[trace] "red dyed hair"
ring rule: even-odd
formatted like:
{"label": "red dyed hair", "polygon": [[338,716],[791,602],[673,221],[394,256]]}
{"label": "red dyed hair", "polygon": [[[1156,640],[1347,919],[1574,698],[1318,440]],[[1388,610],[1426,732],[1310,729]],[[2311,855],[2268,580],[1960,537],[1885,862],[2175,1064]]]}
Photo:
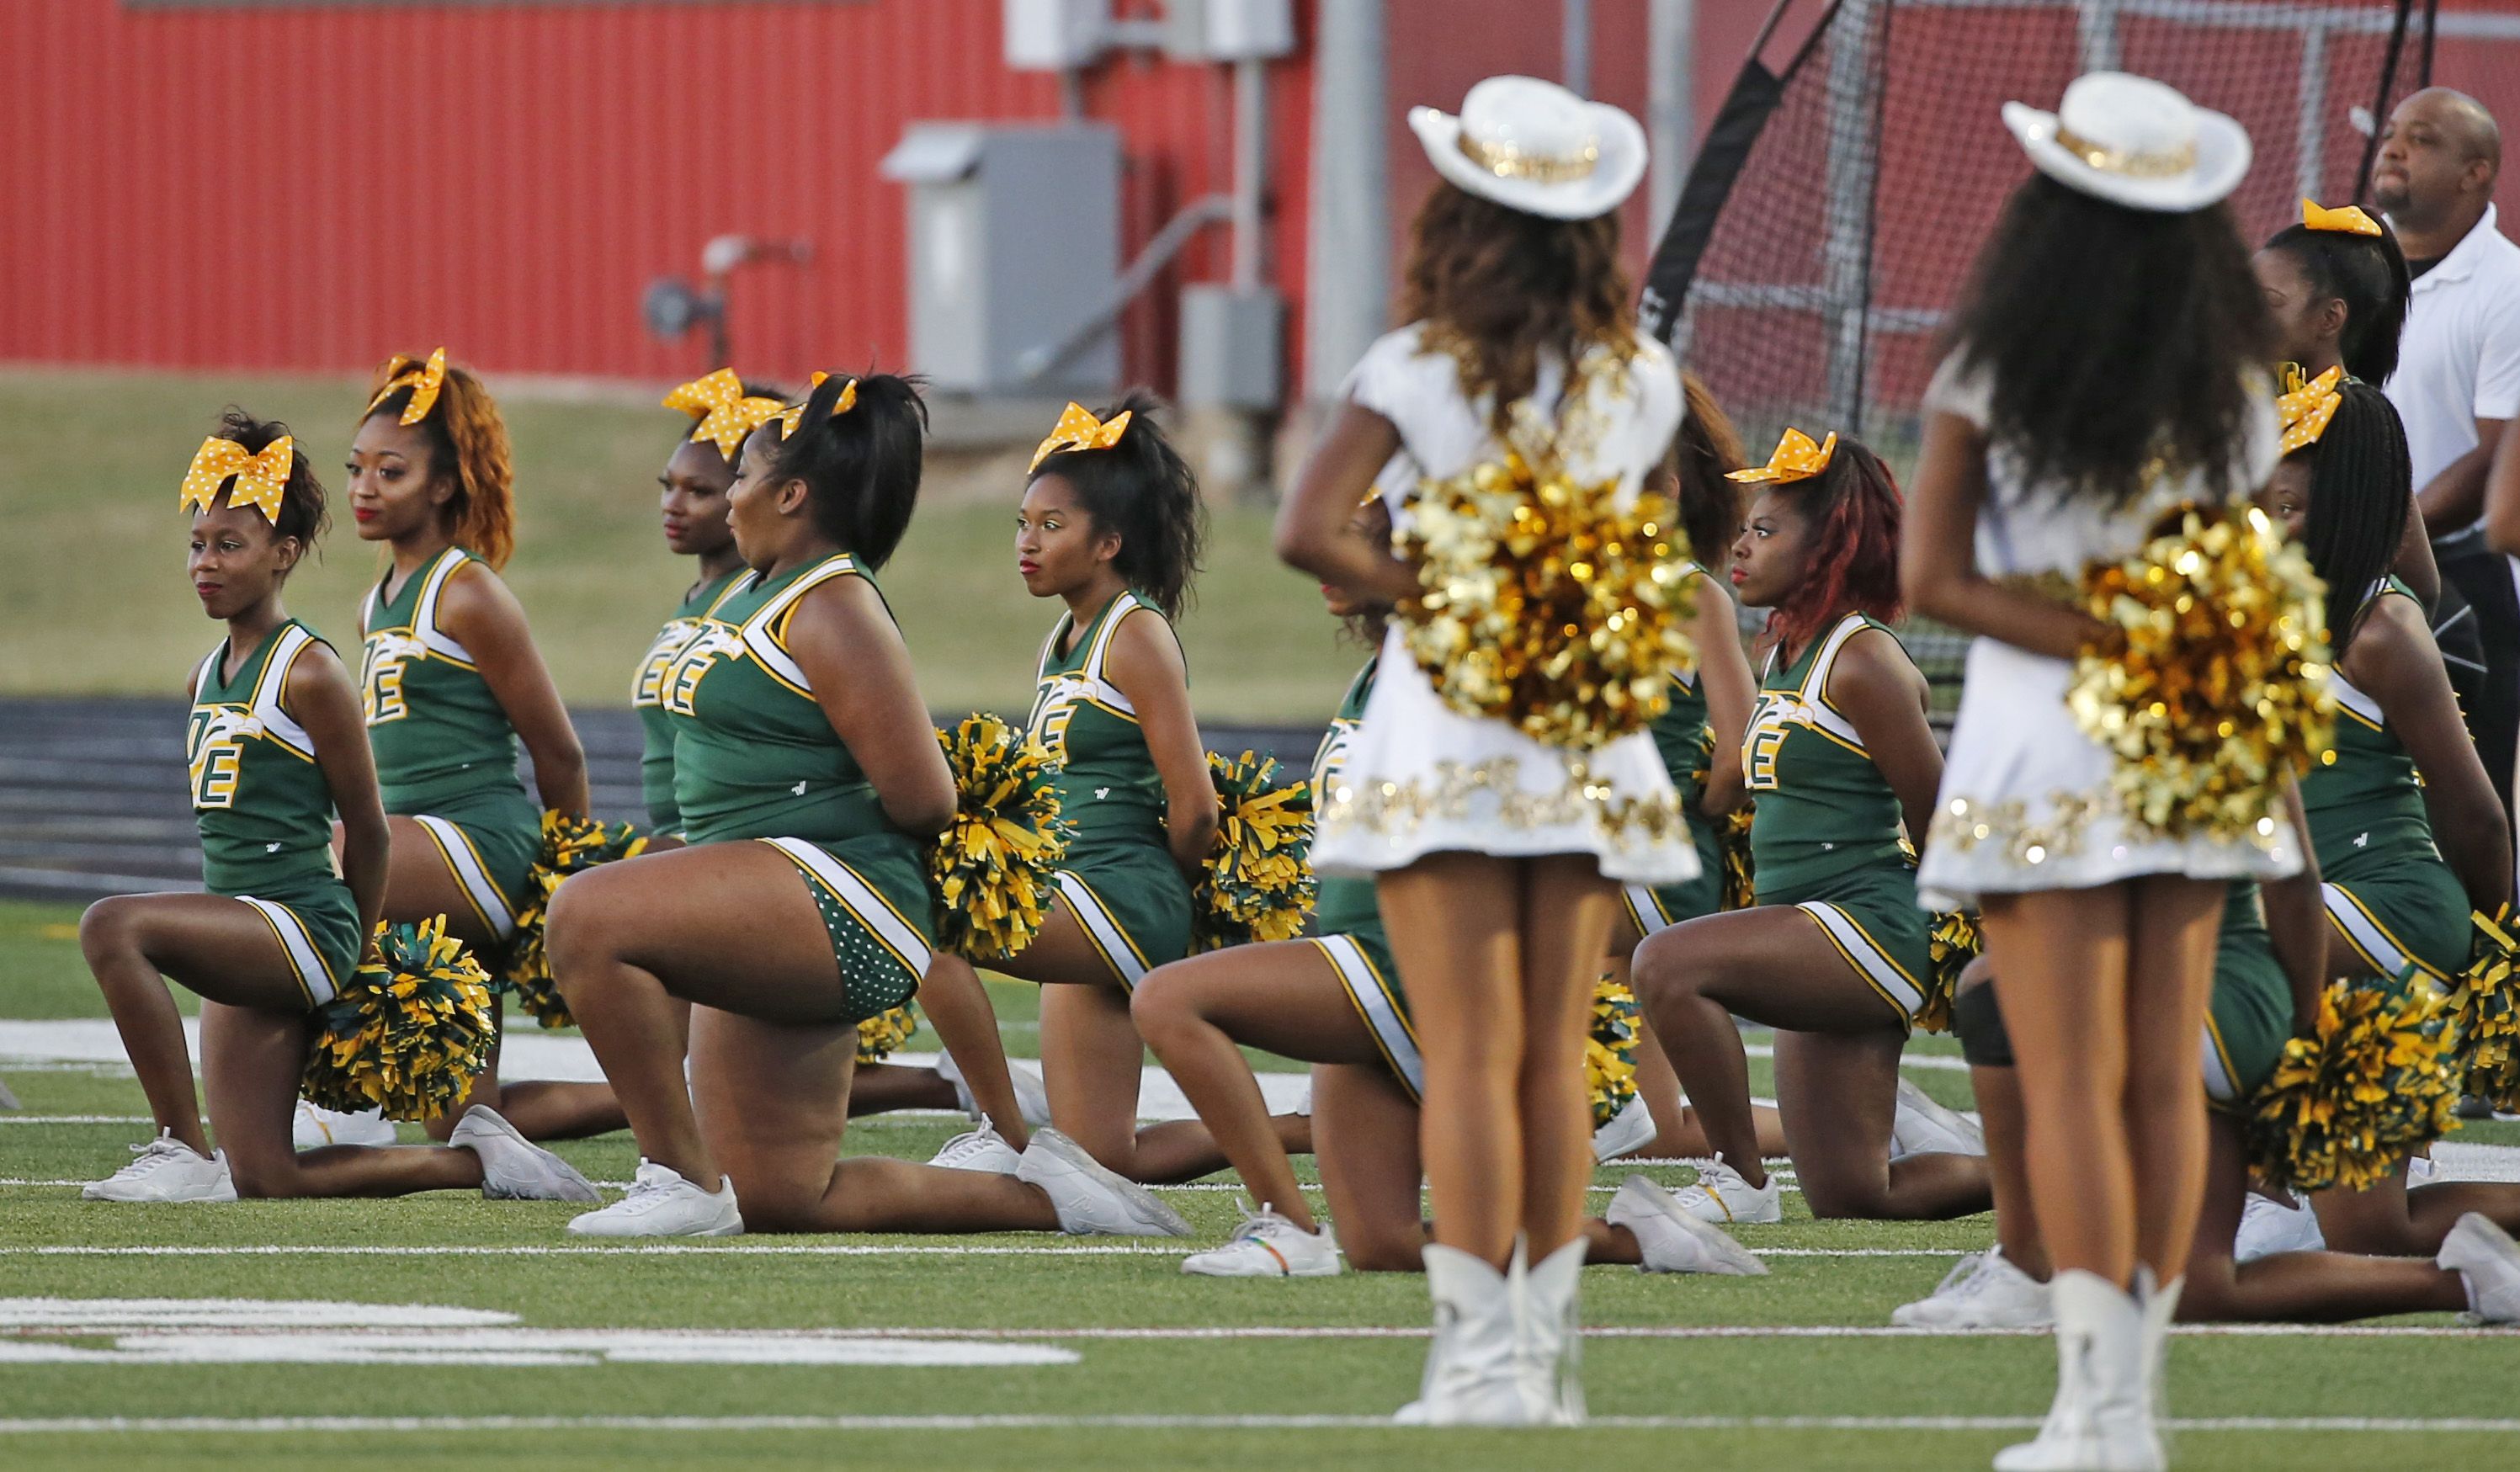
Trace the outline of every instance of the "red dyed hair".
{"label": "red dyed hair", "polygon": [[1905,613],[1897,565],[1903,500],[1890,469],[1866,445],[1841,437],[1827,467],[1819,476],[1783,487],[1812,529],[1811,556],[1804,580],[1772,611],[1767,631],[1787,647],[1804,646],[1849,612],[1860,612],[1883,622],[1896,622]]}

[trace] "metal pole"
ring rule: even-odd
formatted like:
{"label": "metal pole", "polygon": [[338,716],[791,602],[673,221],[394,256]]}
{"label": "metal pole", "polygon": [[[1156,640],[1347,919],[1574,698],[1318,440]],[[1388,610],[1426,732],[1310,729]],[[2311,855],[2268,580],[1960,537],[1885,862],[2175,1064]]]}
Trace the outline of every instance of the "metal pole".
{"label": "metal pole", "polygon": [[1590,98],[1593,46],[1592,0],[1561,0],[1561,67],[1564,86],[1579,96]]}
{"label": "metal pole", "polygon": [[1386,329],[1393,248],[1388,171],[1387,50],[1383,0],[1342,0],[1320,7],[1315,49],[1305,305],[1304,396],[1315,401],[1328,398],[1374,338]]}
{"label": "metal pole", "polygon": [[2322,199],[2328,195],[2324,177],[2325,127],[2328,86],[2327,30],[2314,22],[2302,33],[2297,129],[2296,193],[2304,198]]}
{"label": "metal pole", "polygon": [[1266,63],[1255,58],[1234,63],[1234,156],[1231,285],[1238,291],[1252,291],[1261,286],[1263,249],[1263,205],[1268,140],[1267,127]]}
{"label": "metal pole", "polygon": [[2086,71],[2118,68],[2120,56],[2117,22],[2118,0],[2085,0],[2079,8],[2078,24],[2082,68]]}
{"label": "metal pole", "polygon": [[1834,15],[1825,91],[1828,114],[1839,139],[1826,162],[1826,208],[1823,249],[1826,374],[1824,411],[1851,434],[1863,433],[1852,417],[1860,411],[1869,280],[1870,211],[1874,178],[1871,86],[1874,65],[1875,17],[1884,0],[1845,0]]}
{"label": "metal pole", "polygon": [[1696,0],[1650,0],[1648,15],[1648,124],[1649,141],[1648,217],[1657,233],[1670,221],[1693,157],[1696,127],[1693,86]]}

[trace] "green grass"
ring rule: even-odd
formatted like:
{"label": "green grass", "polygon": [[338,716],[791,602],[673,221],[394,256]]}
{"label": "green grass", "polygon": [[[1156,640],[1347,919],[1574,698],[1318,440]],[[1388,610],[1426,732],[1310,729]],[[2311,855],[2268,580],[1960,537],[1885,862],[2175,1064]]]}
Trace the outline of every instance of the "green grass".
{"label": "green grass", "polygon": [[[1718,1417],[1716,1426],[1429,1434],[1359,1426],[671,1429],[570,1424],[538,1429],[22,1433],[29,1420],[96,1417],[1380,1416],[1412,1395],[1424,1345],[1415,1338],[1062,1339],[1060,1331],[1205,1327],[1423,1327],[1423,1284],[1414,1277],[1358,1275],[1297,1282],[1222,1282],[1180,1275],[1173,1252],[1014,1257],[727,1255],[40,1256],[7,1248],[286,1246],[560,1247],[571,1207],[439,1193],[400,1200],[132,1208],[81,1203],[70,1185],[0,1185],[0,1296],[315,1299],[498,1309],[537,1328],[991,1329],[1076,1351],[1074,1365],[981,1368],[605,1363],[567,1367],[0,1364],[0,1464],[91,1467],[111,1457],[158,1465],[336,1467],[348,1460],[571,1468],[744,1460],[770,1465],[1062,1467],[1311,1465],[1368,1468],[1688,1464],[1827,1468],[1973,1467],[2019,1433],[2000,1428],[1745,1427],[1741,1417],[2029,1417],[2042,1410],[2052,1358],[2039,1338],[1592,1338],[1584,1375],[1596,1416]],[[2520,1366],[2520,1336],[2370,1339],[2280,1336],[2182,1338],[2175,1350],[2182,1416],[2503,1418]],[[1788,1194],[1785,1223],[1737,1231],[1754,1249],[1920,1250],[1931,1255],[1775,1257],[1765,1279],[1666,1278],[1602,1268],[1586,1275],[1585,1317],[1600,1327],[1876,1325],[1990,1234],[1985,1219],[1931,1225],[1818,1223]],[[2183,1465],[2291,1472],[2367,1464],[2507,1466],[2520,1443],[2481,1432],[2195,1431],[2182,1436]],[[0,1017],[99,1015],[67,906],[0,905]],[[78,1182],[112,1170],[144,1124],[0,1124],[0,1179]],[[33,1115],[140,1115],[146,1108],[126,1069],[16,1071],[9,1080]],[[894,1117],[853,1123],[849,1150],[922,1159],[957,1125],[946,1119]],[[558,1146],[594,1180],[622,1180],[636,1162],[633,1142],[619,1135]],[[1056,1237],[742,1239],[721,1245],[1065,1245]],[[1236,1200],[1220,1190],[1168,1191],[1207,1243],[1231,1229]],[[1036,1053],[1032,989],[994,985],[1011,1053]],[[1948,1102],[1966,1103],[1962,1074],[1916,1069],[1916,1081]],[[2514,1143],[2520,1131],[2497,1126],[2462,1137]],[[1771,1088],[1765,1059],[1752,1059],[1754,1089]],[[1688,1179],[1686,1168],[1652,1167],[1670,1184]]]}
{"label": "green grass", "polygon": [[[208,377],[51,370],[0,372],[0,504],[27,556],[0,591],[0,693],[174,694],[214,637],[186,584],[176,486],[221,406],[234,401],[291,424],[337,496],[362,384],[344,379]],[[518,471],[519,549],[508,571],[565,698],[579,704],[625,705],[633,666],[690,580],[690,564],[666,552],[657,529],[653,480],[672,446],[680,417],[627,395],[595,400],[518,392],[505,401]],[[1020,460],[1009,456],[932,455],[922,509],[882,582],[917,659],[922,692],[936,710],[1023,707],[1031,697],[1033,662],[1057,609],[1027,596],[1012,565],[1012,507],[1020,490]],[[1198,605],[1182,624],[1200,713],[1218,719],[1307,721],[1333,711],[1357,656],[1340,648],[1314,588],[1270,554],[1267,512],[1242,505],[1216,505]],[[292,577],[291,609],[342,646],[354,644],[358,602],[381,565],[339,508],[323,555]]]}

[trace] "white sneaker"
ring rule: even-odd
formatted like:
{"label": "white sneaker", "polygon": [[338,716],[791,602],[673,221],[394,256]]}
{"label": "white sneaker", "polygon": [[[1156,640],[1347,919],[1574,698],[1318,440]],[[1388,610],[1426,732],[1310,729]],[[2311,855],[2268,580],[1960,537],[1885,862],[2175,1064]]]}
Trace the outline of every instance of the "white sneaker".
{"label": "white sneaker", "polygon": [[994,1128],[988,1116],[984,1113],[978,1116],[978,1128],[953,1137],[926,1162],[930,1167],[1004,1175],[1016,1175],[1022,1156]]}
{"label": "white sneaker", "polygon": [[1335,1240],[1328,1227],[1307,1233],[1265,1203],[1257,1214],[1246,1218],[1224,1246],[1193,1254],[1184,1260],[1181,1271],[1187,1274],[1231,1277],[1325,1277],[1338,1274],[1342,1268]]}
{"label": "white sneaker", "polygon": [[2247,1192],[2233,1249],[2234,1262],[2246,1263],[2280,1253],[2323,1250],[2325,1242],[2315,1211],[2297,1195],[2288,1204],[2276,1202],[2252,1189]]}
{"label": "white sneaker", "polygon": [[130,1203],[235,1202],[237,1194],[222,1152],[205,1158],[162,1129],[157,1139],[130,1147],[135,1159],[107,1179],[82,1187],[82,1199]]}
{"label": "white sneaker", "polygon": [[2048,1288],[2002,1256],[2000,1247],[1961,1258],[1928,1297],[1894,1309],[1890,1322],[1899,1327],[1944,1329],[2011,1328],[2043,1329],[2052,1326],[2053,1318]]}
{"label": "white sneaker", "polygon": [[1070,1234],[1099,1234],[1186,1237],[1193,1233],[1181,1216],[1144,1188],[1100,1165],[1079,1145],[1056,1130],[1046,1126],[1035,1131],[1014,1174],[1021,1180],[1042,1188],[1051,1198],[1061,1230]]}
{"label": "white sneaker", "polygon": [[381,1107],[353,1113],[329,1110],[301,1098],[297,1103],[292,1126],[292,1147],[299,1152],[334,1145],[392,1145],[399,1141],[394,1124],[384,1119]]}
{"label": "white sneaker", "polygon": [[1675,1193],[1674,1200],[1686,1212],[1703,1222],[1722,1224],[1774,1224],[1781,1221],[1779,1184],[1772,1173],[1765,1187],[1753,1187],[1718,1154],[1713,1161],[1697,1165],[1697,1182]]}
{"label": "white sneaker", "polygon": [[2520,1246],[2495,1223],[2480,1213],[2471,1212],[2460,1217],[2449,1233],[2435,1260],[2438,1267],[2460,1273],[2470,1302],[2469,1321],[2502,1325],[2520,1322]]}
{"label": "white sneaker", "polygon": [[1593,1133],[1593,1149],[1598,1162],[1606,1162],[1631,1153],[1655,1138],[1659,1127],[1641,1093],[1632,1099],[1615,1117]]}
{"label": "white sneaker", "polygon": [[2440,1165],[2429,1154],[2409,1157],[2407,1163],[2407,1186],[2412,1188],[2433,1182],[2443,1174]]}
{"label": "white sneaker", "polygon": [[[1046,1090],[1038,1074],[1016,1060],[1009,1059],[1008,1066],[1020,1116],[1028,1128],[1049,1124],[1051,1118]],[[955,1088],[959,1105],[968,1116],[977,1121],[983,1118],[979,1105],[965,1077],[949,1051],[940,1051],[935,1066],[937,1073]]]}
{"label": "white sneaker", "polygon": [[1904,1076],[1897,1081],[1892,1159],[1928,1152],[1983,1156],[1987,1153],[1981,1127],[1960,1113],[1939,1103]]}
{"label": "white sneaker", "polygon": [[552,1152],[525,1140],[504,1118],[484,1105],[471,1106],[450,1133],[448,1144],[475,1152],[483,1171],[482,1195],[491,1200],[550,1200],[598,1203],[604,1198],[581,1173]]}
{"label": "white sneaker", "polygon": [[1765,1275],[1770,1271],[1760,1259],[1716,1227],[1688,1213],[1670,1193],[1642,1175],[1631,1175],[1613,1197],[1604,1218],[1610,1225],[1626,1227],[1637,1239],[1642,1252],[1642,1271],[1702,1273],[1725,1275]]}
{"label": "white sneaker", "polygon": [[572,1219],[567,1226],[571,1234],[608,1237],[677,1236],[727,1236],[741,1234],[744,1229],[731,1179],[725,1180],[717,1193],[705,1192],[674,1171],[642,1158],[627,1195],[617,1203]]}

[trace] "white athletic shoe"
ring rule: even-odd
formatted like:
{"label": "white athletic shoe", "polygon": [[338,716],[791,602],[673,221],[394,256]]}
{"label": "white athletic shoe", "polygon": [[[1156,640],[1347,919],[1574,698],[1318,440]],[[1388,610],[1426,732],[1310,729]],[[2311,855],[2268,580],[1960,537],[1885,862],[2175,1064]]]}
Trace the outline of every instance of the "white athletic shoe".
{"label": "white athletic shoe", "polygon": [[714,1193],[704,1191],[674,1171],[642,1158],[630,1189],[622,1200],[597,1211],[578,1216],[567,1224],[571,1234],[606,1237],[685,1236],[727,1236],[741,1234],[744,1229],[731,1178]]}
{"label": "white athletic shoe", "polygon": [[1655,1138],[1659,1127],[1642,1096],[1633,1098],[1615,1117],[1593,1133],[1593,1149],[1598,1162],[1606,1162],[1631,1153]]}
{"label": "white athletic shoe", "polygon": [[2520,1322],[2520,1245],[2486,1216],[2472,1212],[2464,1215],[2453,1225],[2436,1258],[2437,1267],[2459,1273],[2465,1284],[2470,1305],[2469,1321],[2503,1325]]}
{"label": "white athletic shoe", "polygon": [[2246,1195],[2242,1217],[2237,1228],[2233,1252],[2235,1263],[2247,1263],[2279,1253],[2323,1250],[2325,1242],[2315,1211],[2299,1196],[2292,1196],[2288,1204],[2275,1201],[2251,1188]]}
{"label": "white athletic shoe", "polygon": [[82,1199],[129,1203],[234,1202],[238,1197],[222,1151],[205,1158],[162,1129],[156,1140],[130,1147],[135,1159],[107,1179],[82,1187]]}
{"label": "white athletic shoe", "polygon": [[2054,1320],[2048,1287],[2008,1261],[1997,1247],[1961,1258],[1930,1296],[1893,1310],[1890,1322],[1899,1327],[1944,1329],[2014,1328],[2049,1328]]}
{"label": "white athletic shoe", "polygon": [[1715,1227],[1691,1215],[1670,1193],[1642,1175],[1631,1175],[1613,1197],[1604,1218],[1610,1225],[1626,1227],[1637,1239],[1642,1252],[1642,1271],[1702,1273],[1725,1275],[1765,1275],[1770,1271],[1759,1258]]}
{"label": "white athletic shoe", "polygon": [[391,1145],[398,1142],[395,1125],[383,1118],[381,1107],[353,1113],[329,1110],[301,1098],[297,1103],[292,1126],[292,1147],[299,1152],[334,1145]]}
{"label": "white athletic shoe", "polygon": [[1962,1114],[1939,1103],[1904,1076],[1897,1081],[1892,1159],[1913,1154],[1940,1153],[1984,1156],[1987,1152],[1981,1128]]}
{"label": "white athletic shoe", "polygon": [[2441,1176],[2441,1166],[2428,1154],[2409,1157],[2407,1163],[2407,1186],[2411,1188],[2431,1183]]}
{"label": "white athletic shoe", "polygon": [[1184,1260],[1181,1271],[1186,1274],[1233,1277],[1316,1277],[1336,1275],[1343,1270],[1335,1240],[1328,1227],[1307,1233],[1265,1203],[1257,1214],[1246,1218],[1224,1246],[1191,1255]]}
{"label": "white athletic shoe", "polygon": [[1781,1221],[1779,1184],[1773,1174],[1764,1187],[1753,1187],[1718,1154],[1713,1161],[1697,1165],[1698,1182],[1675,1193],[1674,1199],[1683,1210],[1701,1221],[1718,1224],[1774,1224]]}
{"label": "white athletic shoe", "polygon": [[935,1168],[1004,1175],[1015,1175],[1022,1157],[993,1127],[989,1117],[985,1113],[978,1115],[978,1128],[953,1137],[926,1163]]}
{"label": "white athletic shoe", "polygon": [[[1020,1116],[1029,1128],[1048,1124],[1051,1119],[1046,1090],[1038,1074],[1016,1060],[1009,1059],[1008,1066]],[[968,1116],[977,1121],[983,1118],[979,1105],[959,1066],[948,1051],[940,1051],[935,1066],[937,1073],[955,1088],[959,1105]]]}
{"label": "white athletic shoe", "polygon": [[1067,1233],[1187,1237],[1193,1233],[1182,1217],[1143,1187],[1104,1168],[1078,1144],[1051,1127],[1036,1129],[1015,1172],[1018,1179],[1042,1188],[1051,1198],[1061,1230]]}
{"label": "white athletic shoe", "polygon": [[480,1161],[483,1173],[482,1195],[491,1200],[550,1200],[598,1203],[604,1198],[581,1173],[552,1152],[525,1140],[504,1118],[484,1105],[471,1106],[450,1133],[448,1144],[472,1150]]}

